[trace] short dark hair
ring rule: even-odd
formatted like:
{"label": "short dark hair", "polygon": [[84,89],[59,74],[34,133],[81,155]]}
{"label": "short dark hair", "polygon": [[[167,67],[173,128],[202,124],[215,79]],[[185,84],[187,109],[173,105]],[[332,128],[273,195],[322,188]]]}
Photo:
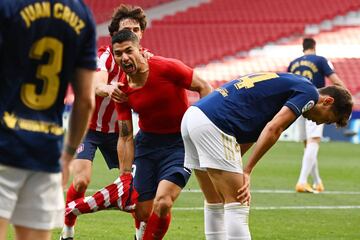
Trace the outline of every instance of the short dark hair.
{"label": "short dark hair", "polygon": [[319,89],[319,93],[322,95],[326,95],[330,96],[335,99],[332,108],[334,114],[338,117],[338,121],[336,123],[337,126],[341,127],[345,127],[348,123],[348,121],[351,115],[353,106],[353,102],[352,97],[348,90],[342,87],[334,85],[330,86],[329,86],[322,88]]}
{"label": "short dark hair", "polygon": [[116,43],[121,43],[125,41],[130,41],[134,43],[139,44],[139,40],[136,34],[131,31],[132,30],[127,29],[123,29],[118,32],[115,33],[112,37],[112,45]]}
{"label": "short dark hair", "polygon": [[303,51],[310,49],[315,49],[316,43],[316,41],[312,38],[304,38],[303,41]]}
{"label": "short dark hair", "polygon": [[129,19],[133,19],[138,22],[142,31],[144,31],[147,25],[147,21],[146,16],[144,11],[141,7],[123,4],[122,4],[116,9],[115,9],[110,25],[109,24],[108,29],[111,37],[112,36],[119,30],[119,24],[121,20],[129,18]]}

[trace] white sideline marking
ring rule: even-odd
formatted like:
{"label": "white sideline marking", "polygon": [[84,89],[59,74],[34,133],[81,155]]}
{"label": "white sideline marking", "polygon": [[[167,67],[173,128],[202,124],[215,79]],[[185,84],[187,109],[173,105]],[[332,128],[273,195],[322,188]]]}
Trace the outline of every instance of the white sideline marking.
{"label": "white sideline marking", "polygon": [[[275,193],[286,194],[291,194],[296,193],[295,190],[264,190],[258,189],[260,190],[251,190],[251,193],[267,193],[271,194]],[[360,195],[360,191],[328,191],[326,190],[323,192],[317,194],[323,194],[338,195],[336,194],[343,195]],[[185,193],[201,193],[201,190],[199,189],[183,189],[182,192]],[[87,192],[95,192],[99,190],[93,189],[87,189]]]}
{"label": "white sideline marking", "polygon": [[[272,193],[289,194],[296,193],[295,190],[251,190],[251,193],[267,193],[274,194]],[[325,190],[325,191],[318,194],[336,194],[356,195],[360,195],[360,192],[354,191],[329,191]],[[181,192],[190,193],[197,193],[202,191],[198,189],[197,189],[185,189]]]}
{"label": "white sideline marking", "polygon": [[[340,210],[349,209],[360,209],[360,206],[355,206],[357,205],[353,206],[276,206],[260,207],[262,206],[256,207],[251,207],[250,210],[302,210],[306,209],[319,210],[335,210],[342,209]],[[195,207],[191,208],[187,207],[174,207],[173,210],[180,211],[203,211],[203,207]]]}

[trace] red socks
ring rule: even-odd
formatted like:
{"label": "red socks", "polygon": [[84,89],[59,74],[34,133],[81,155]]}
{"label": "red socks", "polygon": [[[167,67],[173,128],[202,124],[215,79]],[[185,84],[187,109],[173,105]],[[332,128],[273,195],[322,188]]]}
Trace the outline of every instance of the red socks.
{"label": "red socks", "polygon": [[[73,184],[71,184],[67,192],[66,197],[66,204],[79,198],[83,198],[85,196],[85,192],[77,192],[74,187]],[[70,216],[65,216],[65,225],[69,226],[73,226],[75,225],[76,217],[75,215],[68,215]]]}
{"label": "red socks", "polygon": [[143,240],[162,240],[167,231],[169,227],[171,219],[171,214],[169,213],[166,217],[162,218],[158,216],[153,212],[149,219],[148,220],[146,228],[144,233]]}

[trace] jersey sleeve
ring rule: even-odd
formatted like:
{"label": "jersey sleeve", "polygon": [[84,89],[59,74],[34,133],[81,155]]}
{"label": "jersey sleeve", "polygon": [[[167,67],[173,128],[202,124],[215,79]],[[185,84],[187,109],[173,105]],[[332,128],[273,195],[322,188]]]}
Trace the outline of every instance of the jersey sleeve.
{"label": "jersey sleeve", "polygon": [[168,67],[169,79],[170,79],[175,82],[175,84],[184,88],[189,89],[191,85],[192,81],[193,73],[193,69],[186,65],[182,62],[176,59],[168,59]]}
{"label": "jersey sleeve", "polygon": [[125,103],[115,103],[115,107],[118,115],[118,120],[131,120],[132,118],[131,109],[127,102],[123,102]]}
{"label": "jersey sleeve", "polygon": [[321,66],[325,76],[330,76],[333,72],[334,74],[334,68],[331,62],[324,58],[322,58],[321,61]]}
{"label": "jersey sleeve", "polygon": [[298,117],[303,113],[311,109],[317,103],[319,98],[319,94],[316,88],[309,81],[309,84],[306,84],[302,83],[302,88],[295,90],[293,94],[284,105],[290,108],[296,115]]}
{"label": "jersey sleeve", "polygon": [[97,71],[102,71],[111,72],[113,67],[113,61],[114,63],[113,57],[111,53],[111,48],[108,46],[103,46],[98,49],[97,60]]}
{"label": "jersey sleeve", "polygon": [[287,68],[287,72],[291,72],[292,61],[288,66]]}
{"label": "jersey sleeve", "polygon": [[86,6],[87,15],[86,30],[81,34],[84,34],[83,40],[81,44],[82,48],[79,55],[77,63],[77,67],[91,69],[95,70],[96,68],[96,29],[94,20],[92,15],[89,9]]}

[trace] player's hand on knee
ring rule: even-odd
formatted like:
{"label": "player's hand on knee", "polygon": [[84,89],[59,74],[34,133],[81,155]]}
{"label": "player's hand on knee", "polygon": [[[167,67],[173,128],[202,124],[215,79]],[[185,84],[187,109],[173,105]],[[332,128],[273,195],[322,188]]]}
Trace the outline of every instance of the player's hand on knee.
{"label": "player's hand on knee", "polygon": [[237,191],[238,193],[237,199],[238,199],[240,203],[248,205],[250,205],[251,198],[250,189],[250,175],[246,173],[244,173],[243,176],[244,179],[243,182],[244,183],[242,187]]}

